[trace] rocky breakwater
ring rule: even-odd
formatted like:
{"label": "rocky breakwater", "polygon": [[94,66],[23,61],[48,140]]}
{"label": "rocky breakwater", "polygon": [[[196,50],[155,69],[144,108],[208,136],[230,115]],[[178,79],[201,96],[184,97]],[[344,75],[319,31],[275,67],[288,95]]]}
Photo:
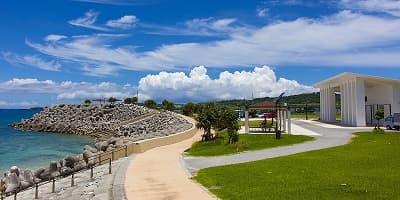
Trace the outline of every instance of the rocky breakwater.
{"label": "rocky breakwater", "polygon": [[102,154],[106,151],[111,151],[115,148],[121,147],[126,145],[131,141],[120,138],[111,137],[108,140],[96,143],[95,148],[87,145],[83,148],[83,152],[76,156],[67,155],[64,159],[60,160],[59,162],[55,161],[51,161],[48,167],[45,167],[34,170],[26,169],[27,170],[22,170],[16,166],[12,166],[6,173],[5,171],[3,178],[1,178],[1,185],[0,192],[7,194],[11,194],[25,189],[33,186],[38,183],[58,178],[65,177],[71,174],[82,170],[89,169],[94,166],[99,164],[98,156]]}
{"label": "rocky breakwater", "polygon": [[61,104],[45,108],[44,110],[27,120],[23,120],[20,122],[11,124],[9,125],[19,130],[28,131],[34,131],[53,132],[70,134],[83,135],[98,137],[102,135],[110,136],[114,135],[119,128],[122,122],[133,119],[147,114],[156,113],[153,110],[140,106],[129,104],[103,105],[69,105]]}
{"label": "rocky breakwater", "polygon": [[[50,180],[54,178],[63,177],[84,169],[88,169],[97,164],[95,159],[90,159],[106,152],[110,152],[117,148],[126,146],[136,141],[170,135],[181,132],[192,128],[193,124],[189,122],[176,113],[165,111],[160,112],[134,105],[119,104],[106,106],[100,105],[56,105],[45,109],[41,112],[35,115],[30,119],[11,124],[12,127],[21,130],[42,131],[94,136],[100,139],[93,147],[87,145],[83,148],[83,152],[76,156],[67,155],[66,157],[58,162],[52,160],[48,167],[42,168],[32,171],[28,169],[22,170],[15,166],[11,167],[9,171],[5,172],[2,181],[2,186],[0,189],[3,193],[12,193],[32,186],[36,183]],[[99,133],[107,135],[107,137],[99,137]]]}
{"label": "rocky breakwater", "polygon": [[125,137],[131,141],[135,141],[157,137],[166,136],[172,134],[181,132],[192,128],[193,124],[189,122],[185,119],[175,113],[167,111],[163,111],[165,112],[160,112],[155,114],[148,118],[124,125],[119,128],[117,132],[116,137]]}

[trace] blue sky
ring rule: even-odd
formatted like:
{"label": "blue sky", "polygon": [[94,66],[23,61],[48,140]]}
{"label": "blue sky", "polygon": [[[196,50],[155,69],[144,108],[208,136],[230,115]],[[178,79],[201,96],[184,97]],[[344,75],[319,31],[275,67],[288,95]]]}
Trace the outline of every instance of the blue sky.
{"label": "blue sky", "polygon": [[94,98],[114,96],[120,98],[132,96],[139,90],[141,100],[150,98],[160,101],[165,98],[178,102],[241,98],[275,96],[282,92],[293,94],[316,91],[312,84],[345,71],[400,79],[400,0],[362,0],[358,1],[344,0],[317,0],[311,1],[295,0],[279,1],[275,0],[257,1],[246,0],[228,1],[196,0],[192,1],[154,0],[138,0],[14,1],[0,1],[0,21],[3,28],[0,34],[0,107],[21,107],[40,106],[63,102],[71,103]]}

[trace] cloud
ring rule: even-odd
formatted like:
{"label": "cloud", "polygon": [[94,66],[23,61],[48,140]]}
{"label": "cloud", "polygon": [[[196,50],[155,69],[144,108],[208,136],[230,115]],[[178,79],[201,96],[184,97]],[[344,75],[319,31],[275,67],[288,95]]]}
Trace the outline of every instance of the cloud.
{"label": "cloud", "polygon": [[77,99],[106,98],[111,97],[122,98],[132,96],[136,93],[136,88],[128,84],[120,85],[115,83],[105,82],[98,83],[80,82],[65,81],[61,82],[56,82],[52,80],[40,80],[33,78],[27,78],[23,79],[15,78],[7,81],[0,82],[0,93],[4,92],[12,94],[50,94],[55,95],[57,99],[65,99],[70,100]]}
{"label": "cloud", "polygon": [[288,80],[284,78],[277,78],[273,70],[269,66],[256,67],[251,71],[239,71],[231,72],[225,71],[219,74],[218,78],[213,79],[208,76],[207,70],[203,65],[192,69],[188,75],[182,72],[175,72],[171,73],[165,72],[161,72],[155,75],[148,75],[139,80],[139,85],[140,93],[143,98],[152,98],[159,101],[165,98],[171,100],[178,102],[195,101],[201,101],[218,100],[251,98],[253,92],[254,97],[277,96],[284,91],[288,95],[312,92],[317,91],[313,87],[302,85],[294,80]]}
{"label": "cloud", "polygon": [[268,15],[269,9],[267,8],[259,8],[255,11],[257,12],[257,16],[260,17],[264,17]]}
{"label": "cloud", "polygon": [[128,15],[124,16],[119,19],[114,20],[110,20],[105,24],[108,26],[113,28],[128,29],[135,27],[138,20],[136,17],[136,16],[131,15]]}
{"label": "cloud", "polygon": [[340,3],[343,6],[348,9],[371,12],[377,12],[386,13],[393,16],[400,17],[400,1],[398,0],[356,0],[358,1],[350,0],[341,0]]}
{"label": "cloud", "polygon": [[22,56],[9,52],[3,52],[3,59],[10,63],[11,64],[16,64],[32,66],[43,70],[52,71],[59,71],[61,68],[61,64],[54,60],[48,61],[44,60],[37,55],[28,55]]}
{"label": "cloud", "polygon": [[163,26],[151,24],[141,23],[141,27],[147,29],[146,33],[150,34],[167,35],[173,35],[196,36],[201,36],[205,37],[214,36],[212,37],[219,36],[228,36],[231,34],[239,32],[244,33],[249,31],[250,27],[244,25],[240,26],[236,24],[237,19],[233,18],[227,18],[217,19],[210,17],[208,18],[197,18],[190,20],[186,21],[183,23],[178,24],[174,26]]}
{"label": "cloud", "polygon": [[78,18],[74,20],[70,20],[69,23],[70,24],[76,26],[92,29],[102,31],[109,31],[109,29],[99,26],[95,25],[95,23],[99,14],[99,13],[92,10],[90,10],[85,13],[85,16]]}
{"label": "cloud", "polygon": [[37,106],[41,105],[37,102],[33,101],[26,101],[14,102],[4,101],[0,100],[0,107],[5,108],[29,108]]}
{"label": "cloud", "polygon": [[49,42],[52,41],[57,41],[68,37],[63,35],[49,34],[51,35],[47,35],[44,39],[44,40]]}
{"label": "cloud", "polygon": [[[251,66],[267,64],[277,66],[315,66],[322,67],[326,66],[357,67],[400,67],[400,49],[398,45],[400,41],[400,19],[354,13],[350,11],[343,11],[336,14],[316,19],[302,18],[290,21],[281,21],[260,27],[246,28],[246,32],[236,29],[228,34],[228,38],[208,42],[182,43],[163,45],[155,49],[137,53],[136,49],[130,48],[135,45],[124,43],[130,47],[113,45],[113,40],[122,39],[129,36],[124,35],[102,34],[90,35],[82,37],[73,37],[55,42],[47,42],[43,44],[27,41],[29,46],[44,54],[68,61],[81,64],[85,73],[97,75],[112,75],[121,70],[151,71],[168,70],[178,70],[185,67],[203,65],[215,67]],[[199,19],[187,22],[187,26],[202,31],[201,27],[213,27],[213,30],[222,30],[226,31],[232,28],[233,19],[223,19],[219,20],[207,19]],[[210,29],[206,29],[203,33],[207,33]]]}

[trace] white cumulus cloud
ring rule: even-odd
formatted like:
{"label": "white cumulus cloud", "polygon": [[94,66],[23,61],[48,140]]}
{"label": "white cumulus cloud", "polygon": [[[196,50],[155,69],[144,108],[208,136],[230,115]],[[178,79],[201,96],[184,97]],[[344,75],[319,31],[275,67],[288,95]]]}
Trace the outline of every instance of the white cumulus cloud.
{"label": "white cumulus cloud", "polygon": [[132,96],[136,93],[136,87],[129,85],[120,85],[115,83],[105,82],[98,83],[80,82],[65,81],[61,82],[56,82],[52,80],[39,80],[35,78],[26,78],[22,79],[18,78],[15,78],[7,81],[0,82],[0,93],[3,92],[13,94],[13,93],[36,94],[51,94],[56,96],[56,99],[63,99],[72,100],[77,99],[106,98],[113,97],[118,98],[122,98]]}
{"label": "white cumulus cloud", "polygon": [[296,81],[283,78],[277,78],[273,70],[269,66],[256,67],[251,71],[239,71],[231,72],[225,71],[219,74],[218,78],[213,79],[207,74],[207,70],[203,65],[192,69],[188,75],[182,72],[161,72],[158,74],[144,76],[139,82],[139,87],[142,98],[150,98],[158,100],[167,99],[178,102],[193,101],[201,101],[251,98],[252,94],[256,97],[277,96],[284,91],[288,95],[312,92],[318,91],[315,88],[300,84]]}
{"label": "white cumulus cloud", "polygon": [[124,29],[129,29],[135,27],[138,20],[136,17],[136,16],[131,15],[127,15],[120,18],[121,19],[111,20],[107,21],[106,25],[110,27]]}

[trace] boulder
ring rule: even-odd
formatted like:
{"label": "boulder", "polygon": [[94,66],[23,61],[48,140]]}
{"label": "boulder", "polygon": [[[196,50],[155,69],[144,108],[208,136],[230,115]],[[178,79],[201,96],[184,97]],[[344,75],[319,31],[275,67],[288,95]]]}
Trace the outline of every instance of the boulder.
{"label": "boulder", "polygon": [[88,163],[88,159],[94,155],[90,150],[84,150],[83,154],[83,158],[86,163]]}
{"label": "boulder", "polygon": [[16,166],[12,166],[10,169],[10,173],[15,173],[18,177],[20,174],[20,169]]}
{"label": "boulder", "polygon": [[34,177],[40,178],[38,177],[40,177],[40,173],[41,175],[45,170],[45,168],[40,168],[34,171]]}
{"label": "boulder", "polygon": [[34,182],[34,179],[33,174],[31,170],[28,169],[24,171],[23,174],[21,182],[21,186],[23,189],[33,186]]}
{"label": "boulder", "polygon": [[97,149],[92,147],[88,145],[85,145],[83,149],[86,150],[88,150],[92,152],[93,153],[97,153],[98,150]]}
{"label": "boulder", "polygon": [[49,169],[50,177],[53,178],[54,178],[60,175],[59,171],[58,170],[57,162],[55,161],[51,161],[50,164]]}
{"label": "boulder", "polygon": [[65,176],[71,174],[72,173],[72,169],[68,167],[63,166],[63,168],[62,166],[60,170],[61,174],[61,175]]}
{"label": "boulder", "polygon": [[20,186],[20,182],[18,178],[17,174],[12,172],[11,174],[10,172],[6,178],[6,179],[5,183],[6,187],[5,193],[16,191]]}

